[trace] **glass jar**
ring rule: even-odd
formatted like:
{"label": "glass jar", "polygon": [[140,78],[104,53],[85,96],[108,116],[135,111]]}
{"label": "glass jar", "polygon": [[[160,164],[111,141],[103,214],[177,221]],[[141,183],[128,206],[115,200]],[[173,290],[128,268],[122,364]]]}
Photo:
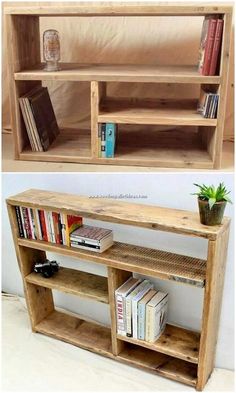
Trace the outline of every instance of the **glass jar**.
{"label": "glass jar", "polygon": [[44,70],[47,71],[58,71],[60,68],[58,62],[60,59],[60,42],[59,35],[58,31],[51,29],[50,30],[46,30],[43,34],[43,49],[44,59],[46,63]]}

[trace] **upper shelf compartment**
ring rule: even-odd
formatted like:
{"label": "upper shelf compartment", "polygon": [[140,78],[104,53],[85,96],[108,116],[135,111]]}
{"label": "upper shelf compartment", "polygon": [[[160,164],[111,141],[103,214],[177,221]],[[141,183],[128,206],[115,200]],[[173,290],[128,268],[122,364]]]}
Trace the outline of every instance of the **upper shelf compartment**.
{"label": "upper shelf compartment", "polygon": [[78,81],[94,81],[117,82],[142,82],[175,83],[220,84],[220,76],[202,76],[198,71],[197,66],[174,66],[142,65],[120,64],[88,64],[66,63],[60,63],[61,70],[56,72],[47,72],[43,70],[44,66],[43,64],[37,65],[31,69],[18,72],[14,74],[15,80],[33,80]]}
{"label": "upper shelf compartment", "polygon": [[8,198],[7,203],[16,207],[16,205],[48,210],[58,212],[64,212],[68,214],[74,214],[88,218],[128,225],[132,225],[149,229],[165,231],[186,235],[201,237],[215,240],[220,232],[224,231],[229,224],[230,218],[224,218],[222,225],[212,226],[206,226],[201,224],[199,218],[199,214],[195,212],[141,204],[122,202],[110,199],[106,199],[92,198],[64,193],[55,192],[35,189],[32,189]]}

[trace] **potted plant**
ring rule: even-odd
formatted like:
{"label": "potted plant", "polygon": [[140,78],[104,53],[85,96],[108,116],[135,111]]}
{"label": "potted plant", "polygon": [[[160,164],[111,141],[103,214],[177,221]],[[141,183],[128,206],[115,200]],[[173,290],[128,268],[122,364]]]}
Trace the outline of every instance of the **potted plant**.
{"label": "potted plant", "polygon": [[212,186],[214,185],[209,186],[196,184],[193,184],[199,188],[199,192],[192,194],[198,196],[198,202],[200,217],[200,222],[205,225],[209,225],[209,226],[221,224],[223,218],[225,207],[227,202],[232,203],[228,195],[231,192],[226,190],[224,183],[220,183],[218,187]]}

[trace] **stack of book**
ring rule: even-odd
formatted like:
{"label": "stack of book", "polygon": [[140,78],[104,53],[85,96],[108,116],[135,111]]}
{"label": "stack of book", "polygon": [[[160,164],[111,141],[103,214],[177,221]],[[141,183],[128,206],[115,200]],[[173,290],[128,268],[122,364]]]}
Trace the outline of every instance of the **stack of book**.
{"label": "stack of book", "polygon": [[199,99],[197,111],[205,118],[216,118],[217,116],[217,112],[219,96],[220,95],[212,93],[204,89],[201,89],[200,97]]}
{"label": "stack of book", "polygon": [[113,158],[115,153],[116,142],[117,130],[117,125],[114,123],[100,123],[98,129],[98,137],[99,153],[99,157],[106,158]]}
{"label": "stack of book", "polygon": [[15,206],[15,209],[19,232],[19,237],[35,240],[42,240],[48,242],[70,246],[70,234],[76,229],[82,226],[82,217],[81,217],[43,210],[34,209],[21,206]]}
{"label": "stack of book", "polygon": [[167,316],[168,294],[155,290],[152,283],[148,280],[143,280],[131,277],[128,281],[127,281],[115,291],[117,324],[117,333],[123,336],[132,337],[136,339],[143,340],[150,342],[155,342],[163,332],[166,326]]}
{"label": "stack of book", "polygon": [[223,26],[223,20],[217,15],[211,15],[205,17],[203,24],[201,38],[199,53],[199,64],[198,68],[200,73],[205,76],[210,75],[217,75],[220,61],[220,51],[222,38]]}
{"label": "stack of book", "polygon": [[71,246],[74,247],[97,252],[102,253],[113,245],[113,234],[112,230],[87,225],[83,225],[71,233],[70,238]]}
{"label": "stack of book", "polygon": [[32,151],[46,151],[50,145],[52,143],[59,133],[59,129],[53,108],[48,91],[47,87],[37,87],[23,96],[19,98],[20,105],[29,140],[31,145]]}

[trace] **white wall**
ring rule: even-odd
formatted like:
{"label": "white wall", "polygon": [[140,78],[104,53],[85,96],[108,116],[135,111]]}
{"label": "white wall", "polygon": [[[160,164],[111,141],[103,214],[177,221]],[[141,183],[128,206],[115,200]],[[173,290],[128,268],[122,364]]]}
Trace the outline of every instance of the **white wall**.
{"label": "white wall", "polygon": [[[5,203],[5,198],[30,188],[45,189],[84,195],[121,195],[126,196],[126,200],[139,203],[151,204],[182,209],[197,210],[197,204],[196,197],[189,194],[196,191],[193,182],[202,183],[211,183],[216,184],[223,180],[229,189],[233,191],[233,174],[209,174],[200,173],[196,174],[190,173],[174,174],[85,174],[3,174],[3,213],[2,220],[3,224],[2,255],[2,287],[4,291],[16,294],[23,295],[23,289],[14,249]],[[206,257],[207,240],[178,235],[109,223],[99,222],[100,226],[113,228],[116,240],[142,245],[204,258]],[[234,369],[234,296],[233,279],[234,275],[233,224],[231,229],[222,308],[216,359],[216,367]],[[170,295],[169,314],[169,321],[194,329],[200,329],[201,323],[201,313],[203,297],[203,290],[186,285],[160,280],[153,280],[157,288],[168,291]],[[75,296],[55,292],[55,301],[56,305],[88,316],[98,321],[109,324],[110,322],[108,306],[87,300],[82,300]],[[55,258],[60,264],[99,274],[106,275],[106,270],[103,266],[50,254],[49,259]],[[225,211],[228,216],[233,217],[233,206],[228,204]],[[140,199],[128,198],[126,194],[148,196]]]}

